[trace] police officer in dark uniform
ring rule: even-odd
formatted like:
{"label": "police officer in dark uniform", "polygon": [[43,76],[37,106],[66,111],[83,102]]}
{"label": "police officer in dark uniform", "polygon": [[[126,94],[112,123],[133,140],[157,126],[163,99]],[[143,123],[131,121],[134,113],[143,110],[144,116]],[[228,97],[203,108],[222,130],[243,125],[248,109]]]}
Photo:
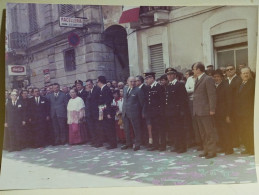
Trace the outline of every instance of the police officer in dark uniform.
{"label": "police officer in dark uniform", "polygon": [[171,68],[167,68],[165,71],[166,74],[169,82],[166,88],[165,95],[165,115],[167,119],[167,121],[169,125],[169,131],[171,131],[171,135],[174,140],[175,144],[175,146],[174,151],[171,147],[171,152],[183,153],[186,152],[186,132],[184,126],[184,114],[185,116],[188,101],[187,94],[184,84],[184,83],[179,82],[176,77],[177,73],[176,69]]}
{"label": "police officer in dark uniform", "polygon": [[[165,130],[161,128],[161,116],[163,97],[162,95],[163,91],[162,87],[155,79],[155,74],[157,73],[151,72],[145,72],[144,75],[147,86],[148,84],[147,92],[145,96],[144,107],[144,115],[146,119],[151,125],[152,136],[153,142],[152,147],[148,149],[148,151],[161,150],[165,150],[165,146],[166,142],[165,140],[165,136],[161,136],[160,132]],[[162,139],[161,140],[161,149],[159,146],[159,138],[164,138]]]}

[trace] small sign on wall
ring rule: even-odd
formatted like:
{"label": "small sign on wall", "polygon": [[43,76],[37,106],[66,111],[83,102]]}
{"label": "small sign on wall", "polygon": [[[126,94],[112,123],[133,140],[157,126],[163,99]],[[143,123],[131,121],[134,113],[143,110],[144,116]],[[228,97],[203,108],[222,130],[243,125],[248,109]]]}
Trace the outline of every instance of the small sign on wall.
{"label": "small sign on wall", "polygon": [[11,76],[22,75],[26,75],[26,66],[24,65],[8,65],[8,74]]}

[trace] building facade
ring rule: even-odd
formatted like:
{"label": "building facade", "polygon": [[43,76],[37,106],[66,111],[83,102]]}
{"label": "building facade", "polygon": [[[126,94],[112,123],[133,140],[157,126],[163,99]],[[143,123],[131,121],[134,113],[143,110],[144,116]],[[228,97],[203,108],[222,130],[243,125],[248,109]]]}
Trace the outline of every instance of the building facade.
{"label": "building facade", "polygon": [[[129,74],[127,33],[123,25],[118,25],[118,19],[122,11],[122,6],[116,6],[112,7],[108,6],[78,5],[64,4],[57,5],[52,4],[7,4],[7,24],[6,28],[8,44],[6,65],[14,64],[17,65],[26,65],[27,69],[27,75],[21,76],[11,76],[6,78],[6,84],[8,89],[25,87],[27,85],[32,85],[40,88],[56,82],[61,84],[69,86],[73,85],[74,81],[79,79],[83,81],[87,79],[95,79],[101,75],[106,76],[108,80],[116,79],[125,81]],[[60,17],[77,18],[83,19],[83,26],[79,28],[67,27],[60,25]]]}
{"label": "building facade", "polygon": [[139,74],[149,69],[155,71],[159,77],[167,67],[173,67],[182,72],[190,68],[194,62],[201,61],[206,65],[214,65],[215,69],[228,64],[233,64],[237,66],[240,64],[246,64],[255,72],[256,66],[258,31],[258,6],[211,6],[207,7],[149,7],[141,8],[138,22],[128,23],[132,30],[128,37],[129,48],[134,48],[129,50],[129,55],[130,73],[133,75]]}

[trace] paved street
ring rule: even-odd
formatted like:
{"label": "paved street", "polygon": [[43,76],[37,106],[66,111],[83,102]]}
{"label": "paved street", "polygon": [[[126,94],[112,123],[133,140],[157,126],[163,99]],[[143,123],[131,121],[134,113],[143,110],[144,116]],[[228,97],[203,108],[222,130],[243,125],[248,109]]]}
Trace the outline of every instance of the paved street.
{"label": "paved street", "polygon": [[28,149],[18,152],[9,153],[4,151],[3,155],[2,174],[0,178],[0,189],[24,189],[47,188],[60,188],[97,187],[128,186],[168,185],[200,184],[239,183],[249,183],[256,182],[256,173],[254,160],[254,156],[240,155],[240,150],[235,150],[235,154],[227,156],[223,154],[219,154],[217,158],[207,160],[207,159],[198,157],[199,152],[192,148],[186,153],[179,155],[175,153],[165,152],[149,152],[145,150],[134,152],[130,150],[123,151],[118,149],[108,151],[104,148],[93,148],[88,145],[72,146],[66,145],[64,146],[50,146],[46,148],[36,149]]}

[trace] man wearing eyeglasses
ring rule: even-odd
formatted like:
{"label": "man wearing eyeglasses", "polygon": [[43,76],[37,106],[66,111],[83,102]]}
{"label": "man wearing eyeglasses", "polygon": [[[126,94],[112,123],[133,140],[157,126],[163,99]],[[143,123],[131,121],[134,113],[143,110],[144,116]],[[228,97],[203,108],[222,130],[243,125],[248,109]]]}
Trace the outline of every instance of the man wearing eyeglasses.
{"label": "man wearing eyeglasses", "polygon": [[239,136],[236,130],[237,129],[236,122],[235,118],[236,118],[234,109],[237,105],[236,100],[236,95],[242,82],[242,80],[238,75],[237,77],[235,66],[231,64],[230,64],[226,66],[226,71],[228,88],[227,91],[228,91],[227,96],[227,103],[228,101],[227,108],[227,115],[226,120],[227,122],[230,126],[232,138],[233,147],[238,147],[239,145]]}

